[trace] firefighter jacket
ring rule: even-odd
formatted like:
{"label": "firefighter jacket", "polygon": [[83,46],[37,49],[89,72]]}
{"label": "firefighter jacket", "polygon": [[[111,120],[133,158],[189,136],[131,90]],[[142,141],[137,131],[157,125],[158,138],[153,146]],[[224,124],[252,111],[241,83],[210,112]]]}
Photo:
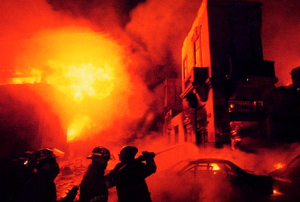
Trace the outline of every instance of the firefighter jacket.
{"label": "firefighter jacket", "polygon": [[115,167],[106,177],[107,181],[108,180],[109,187],[116,186],[117,193],[119,202],[151,202],[150,192],[149,191],[145,179],[152,174],[156,172],[156,165],[153,158],[146,160],[146,163],[144,163],[138,159],[136,159],[128,163],[118,163]]}
{"label": "firefighter jacket", "polygon": [[37,179],[37,183],[39,192],[39,202],[56,202],[56,196],[57,198],[56,191],[56,186],[54,181],[59,172],[59,166],[57,162],[55,161],[54,161],[44,165],[42,169],[38,170],[36,174]]}
{"label": "firefighter jacket", "polygon": [[87,172],[86,172],[80,185],[80,191],[79,202],[91,202],[89,201],[96,202],[107,202],[108,200],[108,189],[106,185],[104,176],[105,168],[98,167],[92,164],[88,166],[88,168]]}
{"label": "firefighter jacket", "polygon": [[28,202],[56,202],[56,186],[54,181],[59,172],[59,166],[55,159],[53,159],[44,163],[43,165],[39,166],[36,172],[26,183],[26,184],[20,192],[17,197],[17,201]]}

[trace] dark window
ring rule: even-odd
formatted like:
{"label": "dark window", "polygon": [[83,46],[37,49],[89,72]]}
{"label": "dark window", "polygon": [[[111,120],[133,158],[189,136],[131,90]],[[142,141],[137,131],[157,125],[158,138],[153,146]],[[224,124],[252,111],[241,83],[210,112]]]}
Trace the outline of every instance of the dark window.
{"label": "dark window", "polygon": [[175,143],[178,143],[179,141],[179,127],[177,124],[174,128],[175,134]]}

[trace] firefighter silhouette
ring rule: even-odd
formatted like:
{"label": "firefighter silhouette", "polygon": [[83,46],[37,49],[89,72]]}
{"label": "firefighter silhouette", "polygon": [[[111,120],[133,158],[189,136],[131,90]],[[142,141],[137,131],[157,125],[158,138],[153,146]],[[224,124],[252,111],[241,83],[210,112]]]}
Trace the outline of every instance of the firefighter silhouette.
{"label": "firefighter silhouette", "polygon": [[24,184],[18,193],[16,193],[16,197],[15,201],[30,202],[56,202],[56,186],[54,181],[57,176],[59,172],[59,166],[56,160],[56,156],[51,148],[42,148],[33,152],[31,158],[28,162],[24,158],[24,165],[28,165],[28,171],[32,171],[30,177]]}
{"label": "firefighter silhouette", "polygon": [[34,174],[34,166],[33,151],[25,151],[20,157],[16,159],[12,159],[12,161],[8,160],[8,162],[4,163],[1,164],[0,185],[0,197],[1,201],[11,202],[18,201],[17,198],[21,191],[27,184],[30,179],[33,178]]}
{"label": "firefighter silhouette", "polygon": [[145,178],[156,172],[156,164],[154,160],[155,154],[152,152],[142,152],[142,155],[137,158],[135,156],[139,150],[133,146],[124,146],[121,150],[119,156],[120,161],[115,167],[115,168],[106,175],[107,182],[109,188],[116,186],[117,193],[119,202],[151,202],[150,192],[146,183]]}
{"label": "firefighter silhouette", "polygon": [[80,191],[79,202],[107,202],[108,200],[108,188],[107,188],[104,176],[108,161],[110,160],[110,151],[104,147],[95,147],[92,152],[92,154],[87,157],[87,159],[91,159],[92,161],[87,170],[80,185]]}

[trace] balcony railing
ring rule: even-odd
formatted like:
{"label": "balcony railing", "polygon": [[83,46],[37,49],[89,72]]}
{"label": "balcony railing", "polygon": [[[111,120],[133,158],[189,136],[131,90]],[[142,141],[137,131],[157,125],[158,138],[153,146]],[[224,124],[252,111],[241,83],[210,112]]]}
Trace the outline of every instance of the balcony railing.
{"label": "balcony railing", "polygon": [[264,110],[264,101],[236,101],[230,100],[228,104],[229,104],[229,112],[260,112]]}

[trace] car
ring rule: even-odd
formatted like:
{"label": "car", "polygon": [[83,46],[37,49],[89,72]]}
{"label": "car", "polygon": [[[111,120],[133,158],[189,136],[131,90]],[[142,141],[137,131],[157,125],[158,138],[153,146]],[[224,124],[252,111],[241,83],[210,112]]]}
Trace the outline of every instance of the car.
{"label": "car", "polygon": [[[179,201],[183,202],[187,201],[191,202],[204,201],[263,201],[268,199],[273,193],[273,182],[271,177],[267,175],[258,175],[247,172],[232,162],[226,159],[210,158],[206,159],[203,158],[199,159],[188,159],[179,162],[167,169],[156,174],[156,181],[160,183],[154,187],[154,182],[150,183],[152,196],[154,200],[159,199],[158,201]],[[153,176],[152,180],[155,180]]]}
{"label": "car", "polygon": [[273,171],[269,174],[273,179],[274,185],[274,189],[288,198],[289,198],[289,201],[299,201],[300,199],[300,190],[299,192],[300,184],[300,155],[298,155],[292,159],[287,165]]}

